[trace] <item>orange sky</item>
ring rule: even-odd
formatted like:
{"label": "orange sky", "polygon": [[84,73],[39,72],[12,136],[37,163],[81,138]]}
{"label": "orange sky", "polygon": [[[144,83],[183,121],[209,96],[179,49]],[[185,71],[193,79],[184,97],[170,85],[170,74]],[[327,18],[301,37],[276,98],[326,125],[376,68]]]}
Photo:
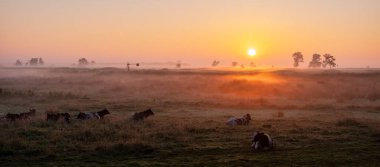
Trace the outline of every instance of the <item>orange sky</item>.
{"label": "orange sky", "polygon": [[[380,0],[374,0],[206,0],[67,0],[63,1],[41,0],[0,0],[0,64],[13,63],[17,59],[25,60],[31,57],[43,57],[48,64],[75,63],[79,58],[83,57],[100,62],[163,62],[180,60],[195,66],[209,66],[213,60],[220,60],[223,65],[230,65],[232,60],[247,64],[252,61],[259,65],[292,66],[291,56],[293,52],[300,51],[304,53],[307,62],[313,53],[330,53],[338,58],[337,63],[342,67],[364,67],[368,65],[375,67],[380,67]],[[252,47],[257,49],[257,56],[251,58],[247,56],[247,49]]]}

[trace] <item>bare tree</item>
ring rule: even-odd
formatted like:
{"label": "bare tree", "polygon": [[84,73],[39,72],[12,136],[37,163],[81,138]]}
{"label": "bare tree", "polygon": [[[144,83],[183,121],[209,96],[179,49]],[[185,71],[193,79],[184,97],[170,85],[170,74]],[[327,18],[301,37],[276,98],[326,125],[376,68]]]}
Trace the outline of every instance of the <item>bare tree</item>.
{"label": "bare tree", "polygon": [[84,66],[89,65],[89,63],[87,59],[86,58],[82,58],[78,60],[78,65],[80,66]]}
{"label": "bare tree", "polygon": [[238,64],[239,63],[235,61],[233,62],[232,63],[232,67],[236,67]]}
{"label": "bare tree", "polygon": [[329,54],[324,54],[323,56],[324,58],[323,63],[323,67],[326,68],[326,66],[329,66],[331,70],[332,67],[336,67],[337,65],[335,62],[336,59],[331,55]]}
{"label": "bare tree", "polygon": [[295,52],[292,56],[294,60],[294,64],[293,65],[294,67],[298,67],[300,65],[298,64],[304,61],[303,56],[301,52]]}
{"label": "bare tree", "polygon": [[322,64],[322,63],[321,55],[320,54],[313,54],[312,59],[313,60],[309,63],[309,67],[316,68],[320,68]]}

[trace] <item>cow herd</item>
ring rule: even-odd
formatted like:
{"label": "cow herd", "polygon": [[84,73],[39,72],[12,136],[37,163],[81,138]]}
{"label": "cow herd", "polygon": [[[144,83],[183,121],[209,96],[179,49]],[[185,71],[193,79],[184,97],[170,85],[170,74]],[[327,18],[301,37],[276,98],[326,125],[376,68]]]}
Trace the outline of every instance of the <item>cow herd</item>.
{"label": "cow herd", "polygon": [[[23,120],[30,120],[31,118],[32,117],[36,115],[36,109],[31,109],[27,112],[16,114],[9,113],[4,116],[3,119],[13,122]],[[80,120],[81,120],[103,119],[103,117],[111,113],[106,108],[102,110],[97,112],[79,112],[76,118]],[[62,120],[70,124],[71,116],[69,113],[60,113],[49,111],[47,112],[46,113],[46,121],[59,122],[57,121]],[[153,111],[149,108],[148,110],[141,112],[134,113],[131,119],[135,121],[139,121],[143,120],[148,117],[154,115]]]}
{"label": "cow herd", "polygon": [[[251,145],[252,150],[256,151],[263,150],[269,150],[273,148],[273,143],[272,139],[269,134],[258,132],[254,132],[252,136]],[[85,120],[98,119],[98,120],[103,119],[104,115],[105,116],[111,113],[106,108],[97,112],[81,112],[77,115],[77,119],[81,120]],[[20,120],[27,120],[36,115],[36,109],[30,109],[29,112],[26,112],[18,114],[13,114],[9,113],[2,117],[9,121],[14,122]],[[70,124],[71,116],[69,113],[64,113],[46,112],[46,121],[50,121],[55,122],[62,120]],[[230,126],[241,125],[249,125],[249,123],[252,119],[250,114],[246,114],[242,117],[238,118],[231,118],[227,120],[226,124]],[[150,108],[142,112],[138,112],[133,114],[131,118],[134,121],[141,121],[145,119],[150,116],[154,116],[153,112]]]}

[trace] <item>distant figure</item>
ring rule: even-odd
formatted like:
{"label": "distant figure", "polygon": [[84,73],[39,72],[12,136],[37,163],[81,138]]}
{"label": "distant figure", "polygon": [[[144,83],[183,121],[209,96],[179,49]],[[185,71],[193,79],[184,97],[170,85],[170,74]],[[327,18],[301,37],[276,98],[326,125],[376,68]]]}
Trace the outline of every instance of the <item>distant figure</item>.
{"label": "distant figure", "polygon": [[143,120],[148,117],[151,116],[155,115],[154,114],[153,111],[149,108],[148,110],[141,112],[137,113],[133,113],[135,114],[132,116],[132,118],[134,121],[139,121]]}
{"label": "distant figure", "polygon": [[[127,71],[130,71],[130,65],[131,65],[128,61],[126,65],[127,65]],[[135,64],[137,68],[138,67],[140,66],[140,63],[137,63]]]}
{"label": "distant figure", "polygon": [[241,118],[231,118],[227,121],[227,125],[249,125],[249,123],[251,119],[251,118],[250,114],[247,114],[245,115]]}
{"label": "distant figure", "polygon": [[268,134],[264,133],[254,132],[252,138],[252,142],[251,149],[252,147],[253,151],[268,150],[273,149],[273,143],[272,139]]}
{"label": "distant figure", "polygon": [[49,121],[51,120],[52,121],[56,122],[60,120],[62,118],[68,123],[70,123],[70,117],[71,117],[69,113],[47,113],[47,115],[46,120]]}
{"label": "distant figure", "polygon": [[80,112],[77,117],[77,119],[85,120],[94,119],[103,119],[104,116],[110,114],[110,112],[106,109],[104,109],[98,112],[90,112],[84,113]]}

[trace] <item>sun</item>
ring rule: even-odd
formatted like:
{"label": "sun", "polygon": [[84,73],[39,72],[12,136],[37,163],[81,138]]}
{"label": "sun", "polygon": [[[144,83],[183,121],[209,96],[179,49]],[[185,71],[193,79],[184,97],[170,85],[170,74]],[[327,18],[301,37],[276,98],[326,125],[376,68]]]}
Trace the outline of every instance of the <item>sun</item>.
{"label": "sun", "polygon": [[249,50],[248,48],[248,55],[252,57],[256,55],[256,50],[254,48],[250,48]]}

